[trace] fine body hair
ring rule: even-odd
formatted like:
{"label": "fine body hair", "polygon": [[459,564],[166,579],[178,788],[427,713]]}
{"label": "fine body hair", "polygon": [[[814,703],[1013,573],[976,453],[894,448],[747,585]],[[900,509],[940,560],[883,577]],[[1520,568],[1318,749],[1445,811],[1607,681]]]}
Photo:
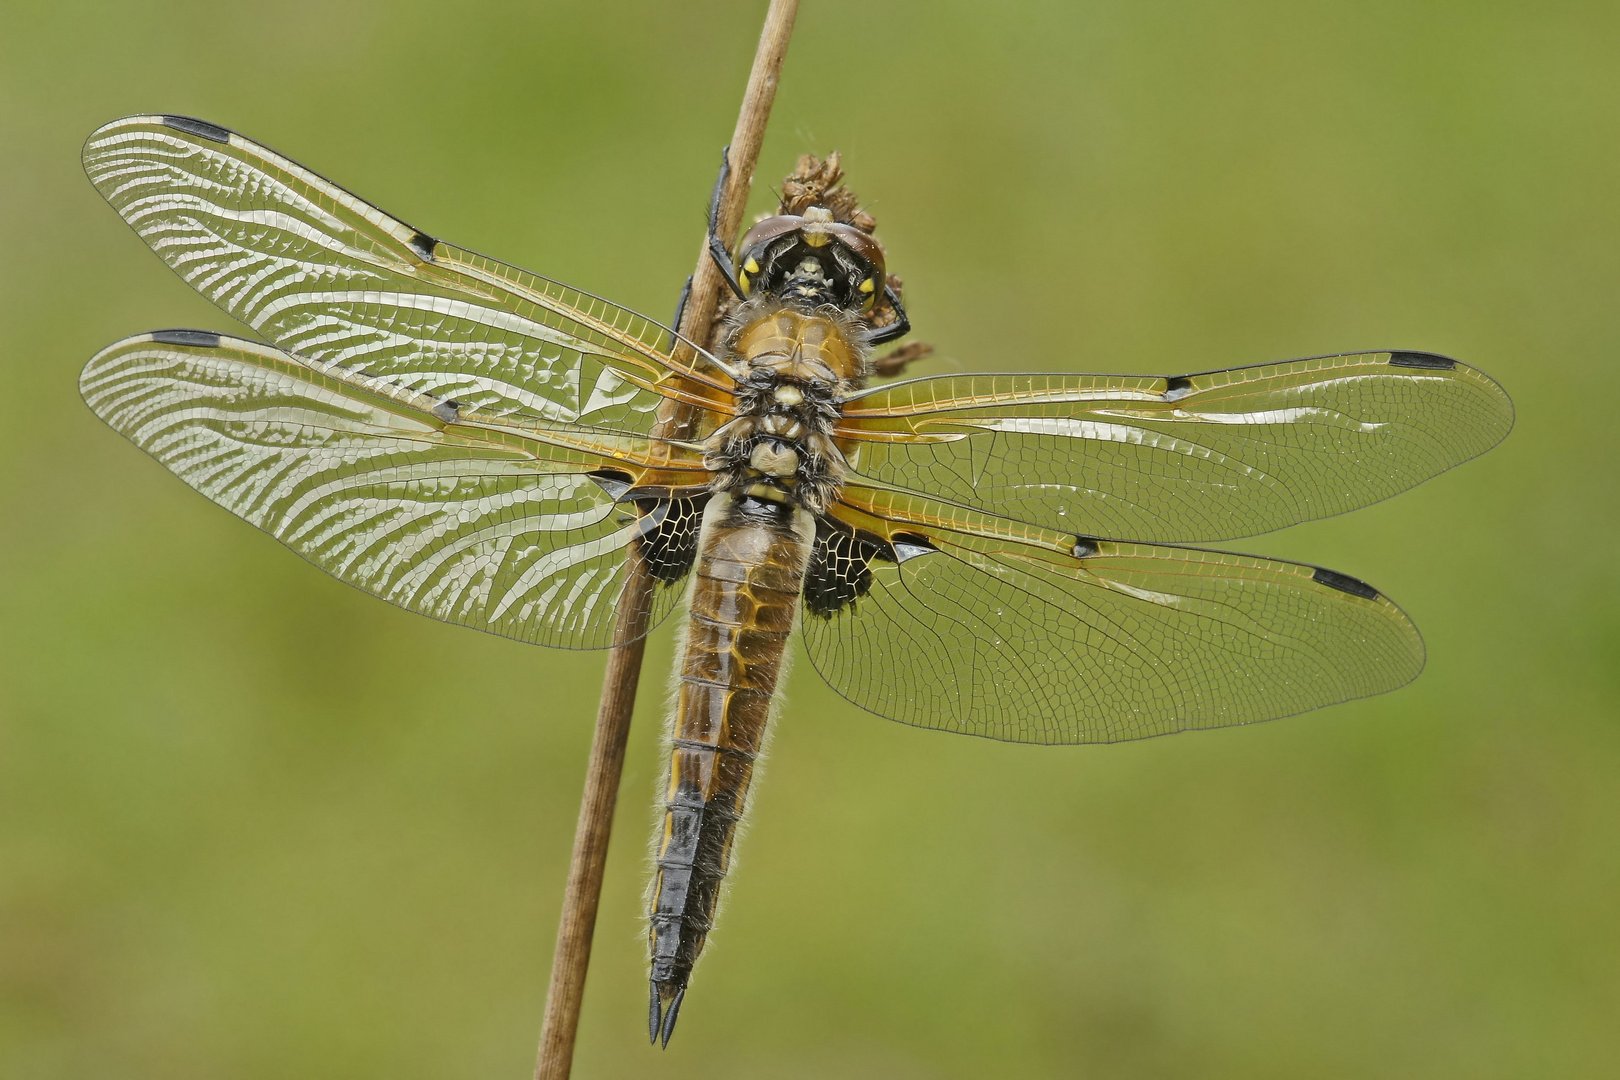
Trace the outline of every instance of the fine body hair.
{"label": "fine body hair", "polygon": [[[658,869],[656,861],[663,834],[669,778],[669,766],[673,759],[674,728],[679,701],[681,667],[686,651],[689,620],[683,617],[676,633],[674,660],[666,687],[665,716],[660,744],[660,769],[655,772],[655,794],[649,842],[645,860],[646,874],[642,909],[649,912],[656,898],[654,892]],[[727,872],[716,901],[712,927],[705,939],[704,956],[713,946],[713,927],[717,927],[727,902],[742,840],[749,827],[755,790],[761,778],[779,717],[785,705],[785,687],[791,670],[796,639],[795,634],[786,644],[768,714],[767,722],[752,768],[748,789],[732,835]],[[695,573],[687,588],[688,608],[695,585]],[[644,924],[639,936],[645,938],[647,932]]]}

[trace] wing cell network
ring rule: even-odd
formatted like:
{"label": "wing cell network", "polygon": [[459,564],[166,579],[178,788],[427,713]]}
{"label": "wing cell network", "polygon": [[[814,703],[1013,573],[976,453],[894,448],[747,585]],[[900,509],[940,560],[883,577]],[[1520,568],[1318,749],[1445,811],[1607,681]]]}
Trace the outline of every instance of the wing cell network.
{"label": "wing cell network", "polygon": [[[1175,544],[1247,536],[1377,502],[1490,448],[1512,427],[1512,406],[1499,386],[1477,370],[1433,354],[1376,351],[1168,378],[1082,375],[951,376],[898,383],[850,397],[836,432],[856,472],[830,511],[840,527],[823,538],[800,626],[816,670],[855,704],[904,723],[1028,743],[1106,742],[1269,719],[1399,687],[1422,669],[1423,642],[1402,611],[1370,585],[1330,570]],[[687,343],[671,351],[667,328],[593,296],[434,239],[261,145],[212,124],[171,116],[134,116],[103,127],[87,141],[83,162],[94,185],[161,258],[196,289],[276,346],[197,331],[159,331],[111,345],[87,365],[80,386],[91,409],[193,487],[343,580],[416,612],[525,641],[577,649],[609,646],[632,545],[664,544],[670,570],[644,598],[652,626],[675,606],[695,502],[676,520],[642,515],[615,500],[631,489],[699,492],[709,477],[693,447],[651,437],[661,405],[672,398],[724,413],[733,408],[728,368]]]}
{"label": "wing cell network", "polygon": [[96,188],[161,258],[195,289],[287,352],[318,364],[333,364],[469,406],[491,416],[520,413],[545,420],[646,434],[668,386],[713,379],[674,362],[663,350],[669,330],[607,301],[433,239],[268,148],[222,128],[181,117],[136,116],[113,122],[91,135],[84,148],[84,166]]}
{"label": "wing cell network", "polygon": [[[270,346],[200,331],[161,331],[119,341],[92,358],[81,376],[80,389],[91,410],[200,493],[266,532],[339,579],[414,612],[512,638],[555,647],[600,648],[611,646],[615,611],[626,580],[626,551],[647,525],[589,474],[617,461],[583,449],[599,441],[543,440],[517,426],[448,407],[445,401],[333,365],[322,371]],[[650,625],[656,625],[680,600],[680,589],[661,584],[646,597]]]}
{"label": "wing cell network", "polygon": [[1339,355],[1169,378],[1095,375],[969,375],[919,379],[878,388],[849,400],[839,435],[855,440],[854,467],[871,482],[948,500],[1047,527],[1152,542],[1208,542],[1252,535],[1343,512],[1387,498],[1489,449],[1506,436],[1513,422],[1512,405],[1501,387],[1478,370],[1434,354],[1377,352]]}
{"label": "wing cell network", "polygon": [[903,723],[1008,741],[1046,744],[1111,742],[1267,720],[1398,688],[1416,676],[1424,663],[1424,647],[1415,627],[1394,603],[1360,580],[1315,567],[1213,550],[1088,539],[954,508],[852,487],[833,513],[866,534],[889,538],[897,558],[869,560],[864,595],[830,612],[801,614],[801,629],[813,666],[838,692],[862,708]]}

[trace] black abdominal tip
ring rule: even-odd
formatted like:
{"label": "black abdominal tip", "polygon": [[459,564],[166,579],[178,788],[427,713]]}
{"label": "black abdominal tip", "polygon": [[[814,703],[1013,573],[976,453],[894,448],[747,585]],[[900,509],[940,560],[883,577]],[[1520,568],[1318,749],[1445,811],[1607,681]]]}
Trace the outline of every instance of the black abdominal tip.
{"label": "black abdominal tip", "polygon": [[[649,1026],[650,1042],[666,1047],[673,1032],[686,988],[670,983],[661,985],[657,979],[651,979],[650,983]],[[667,997],[669,1003],[666,1012],[662,1006]]]}
{"label": "black abdominal tip", "polygon": [[685,987],[681,987],[676,993],[663,1020],[661,1035],[661,1045],[666,1048],[675,1026],[677,1018],[685,993]]}

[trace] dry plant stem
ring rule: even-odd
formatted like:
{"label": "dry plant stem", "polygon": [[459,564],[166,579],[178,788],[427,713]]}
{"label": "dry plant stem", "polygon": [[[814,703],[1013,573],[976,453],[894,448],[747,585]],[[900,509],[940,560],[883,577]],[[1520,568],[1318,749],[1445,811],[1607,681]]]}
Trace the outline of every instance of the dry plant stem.
{"label": "dry plant stem", "polygon": [[[656,584],[632,555],[618,608],[613,647],[609,657],[581,804],[553,964],[536,1071],[536,1080],[565,1080],[569,1077],[614,811],[644,651],[650,596]],[[733,241],[741,222],[799,0],[771,0],[729,153],[730,177],[720,201],[718,235]],[[686,340],[709,344],[723,281],[703,245],[679,331]],[[655,437],[687,437],[694,418],[689,407],[669,402],[660,410]],[[682,344],[677,351],[690,354],[690,346]]]}

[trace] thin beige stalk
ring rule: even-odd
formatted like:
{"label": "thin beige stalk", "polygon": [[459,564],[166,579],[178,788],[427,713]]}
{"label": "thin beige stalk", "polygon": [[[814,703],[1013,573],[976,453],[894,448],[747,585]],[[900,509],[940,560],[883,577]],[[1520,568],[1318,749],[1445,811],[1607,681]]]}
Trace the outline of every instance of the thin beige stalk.
{"label": "thin beige stalk", "polygon": [[[653,581],[632,554],[626,584],[618,606],[613,648],[610,652],[582,798],[556,946],[535,1076],[537,1080],[565,1080],[569,1077],[613,817],[642,662]],[[771,0],[729,153],[730,176],[720,198],[718,234],[729,243],[737,235],[797,11],[798,0]],[[686,340],[708,343],[723,281],[705,246],[701,248],[690,294],[679,329]],[[693,420],[691,408],[670,402],[661,409],[655,434],[664,437],[686,436]]]}

